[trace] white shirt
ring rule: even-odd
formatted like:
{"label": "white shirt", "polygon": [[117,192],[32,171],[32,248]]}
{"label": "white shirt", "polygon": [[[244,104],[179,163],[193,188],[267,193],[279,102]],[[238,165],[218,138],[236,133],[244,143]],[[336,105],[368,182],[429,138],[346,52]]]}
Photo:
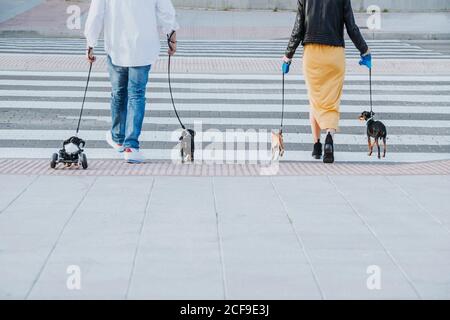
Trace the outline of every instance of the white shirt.
{"label": "white shirt", "polygon": [[176,21],[176,13],[171,0],[92,0],[85,28],[85,35],[88,47],[95,47],[100,36],[102,29],[104,29],[105,51],[111,58],[114,65],[125,67],[132,67],[152,65],[156,62],[160,52],[160,31],[166,34],[170,34],[173,30],[177,30],[179,26]]}

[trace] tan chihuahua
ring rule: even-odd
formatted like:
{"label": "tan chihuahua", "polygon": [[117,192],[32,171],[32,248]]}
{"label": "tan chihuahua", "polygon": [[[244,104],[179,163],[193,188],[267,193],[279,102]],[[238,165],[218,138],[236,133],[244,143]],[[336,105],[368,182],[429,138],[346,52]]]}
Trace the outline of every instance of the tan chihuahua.
{"label": "tan chihuahua", "polygon": [[284,156],[285,150],[283,135],[282,130],[278,133],[272,132],[272,137],[271,141],[272,149],[271,147],[272,153],[272,161],[278,160]]}

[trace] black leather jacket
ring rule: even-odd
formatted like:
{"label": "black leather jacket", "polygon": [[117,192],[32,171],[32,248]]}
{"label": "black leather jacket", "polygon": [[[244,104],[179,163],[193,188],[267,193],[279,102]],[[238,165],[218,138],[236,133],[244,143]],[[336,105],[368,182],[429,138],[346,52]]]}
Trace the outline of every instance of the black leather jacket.
{"label": "black leather jacket", "polygon": [[368,51],[368,47],[357,25],[356,24],[351,4],[351,0],[298,0],[298,12],[294,28],[286,52],[287,58],[292,58],[300,43],[304,45],[310,43],[314,43],[335,46],[345,47],[344,32],[344,25],[349,36],[359,51],[364,54]]}

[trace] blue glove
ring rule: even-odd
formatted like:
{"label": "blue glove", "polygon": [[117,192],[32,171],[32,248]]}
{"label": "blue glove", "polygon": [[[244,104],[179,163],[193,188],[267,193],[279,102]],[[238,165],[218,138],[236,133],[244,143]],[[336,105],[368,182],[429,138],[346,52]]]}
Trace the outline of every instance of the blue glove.
{"label": "blue glove", "polygon": [[288,74],[290,70],[290,67],[291,63],[284,62],[282,67],[282,71],[284,74]]}
{"label": "blue glove", "polygon": [[373,55],[369,54],[365,56],[361,56],[361,61],[360,59],[359,65],[364,66],[365,66],[370,69],[372,68],[372,56]]}

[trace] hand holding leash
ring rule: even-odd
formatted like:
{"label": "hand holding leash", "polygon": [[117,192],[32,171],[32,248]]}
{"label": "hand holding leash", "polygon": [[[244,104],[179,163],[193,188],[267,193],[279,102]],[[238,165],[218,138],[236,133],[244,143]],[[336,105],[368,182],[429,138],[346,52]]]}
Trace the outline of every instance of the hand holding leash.
{"label": "hand holding leash", "polygon": [[169,48],[168,52],[169,56],[174,56],[177,50],[176,32],[177,31],[171,31],[173,32],[169,35],[167,35],[168,46]]}
{"label": "hand holding leash", "polygon": [[93,64],[96,60],[96,56],[94,54],[94,49],[91,47],[90,46],[87,50],[87,54],[86,56],[89,63]]}
{"label": "hand holding leash", "polygon": [[359,65],[364,66],[368,67],[366,68],[372,69],[372,56],[370,50],[368,50],[366,54],[362,55],[361,54],[361,59],[359,63]]}
{"label": "hand holding leash", "polygon": [[288,74],[290,70],[290,67],[292,60],[288,58],[285,56],[284,55],[282,69],[283,74]]}

